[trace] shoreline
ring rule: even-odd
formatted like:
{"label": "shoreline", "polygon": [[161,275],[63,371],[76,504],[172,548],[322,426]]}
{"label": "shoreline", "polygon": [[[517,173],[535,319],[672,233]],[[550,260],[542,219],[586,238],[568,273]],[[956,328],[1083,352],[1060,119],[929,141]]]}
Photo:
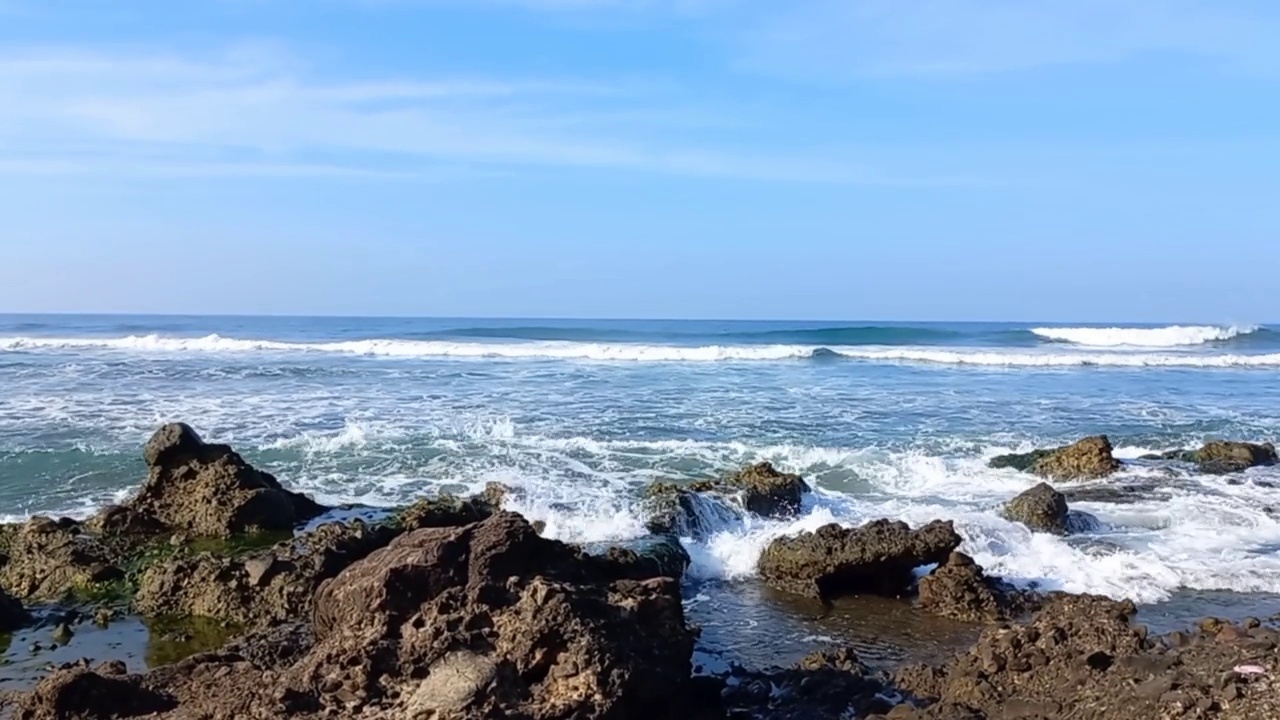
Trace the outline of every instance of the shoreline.
{"label": "shoreline", "polygon": [[[192,668],[217,657],[225,641],[253,644],[280,630],[313,636],[309,622],[298,623],[295,604],[309,605],[320,592],[405,540],[476,531],[497,523],[514,529],[531,527],[520,516],[500,510],[512,490],[493,484],[478,498],[425,500],[388,514],[365,508],[324,508],[288,490],[224,446],[207,444],[184,425],[168,425],[158,431],[143,453],[152,472],[137,495],[84,521],[36,519],[5,529],[6,560],[0,581],[21,597],[63,598],[37,608],[37,627],[13,634],[0,675],[10,699],[39,716],[41,699],[71,676],[117,677],[120,692],[158,677],[181,688]],[[690,672],[674,681],[686,692],[718,683],[720,700],[706,705],[773,718],[777,712],[810,712],[833,698],[796,691],[782,699],[739,694],[744,682],[809,682],[793,674],[817,672],[838,689],[852,678],[877,685],[876,692],[849,695],[866,710],[890,710],[886,698],[920,680],[909,673],[948,674],[1003,631],[1034,632],[1035,623],[1053,622],[1063,607],[1105,608],[1106,634],[1122,638],[1133,657],[1164,653],[1167,637],[1182,638],[1191,619],[1181,612],[1154,613],[1149,627],[1129,623],[1136,606],[1086,595],[1016,591],[954,551],[961,538],[940,525],[929,541],[943,543],[902,563],[927,566],[918,587],[910,574],[901,586],[867,595],[850,585],[833,596],[808,598],[771,589],[772,577],[733,581],[678,580],[665,591],[681,607],[679,623],[699,626],[683,656]],[[722,502],[740,502],[747,512],[771,518],[797,513],[808,484],[763,462],[720,480],[652,488],[650,526],[655,542],[590,554],[530,534],[551,553],[572,552],[589,576],[623,582],[681,576],[690,560],[675,536],[700,533]],[[802,589],[812,576],[825,595],[862,575],[852,575],[872,530],[833,528],[800,565],[780,565],[782,587]],[[1119,468],[1104,438],[992,462],[1024,464],[1027,471],[1063,479],[1109,474]],[[1272,625],[1280,616],[1258,612],[1255,616],[1199,619],[1203,643],[1229,639],[1212,653],[1275,651],[1280,635]],[[948,702],[945,689],[936,698],[912,694],[893,717],[933,713]],[[826,581],[814,565],[849,551],[821,542],[850,543],[854,553]],[[1238,698],[1252,697],[1253,675],[1226,684]],[[878,588],[888,576],[883,551],[870,551]],[[917,536],[887,524],[887,543]],[[23,552],[40,547],[38,565],[23,566]],[[1273,597],[1259,594],[1252,605],[1280,610]],[[1192,706],[1220,710],[1229,707],[1200,696]],[[55,650],[37,638],[52,631],[62,635]],[[147,615],[171,617],[163,628],[148,627]],[[754,641],[744,638],[743,625],[765,628]],[[85,655],[112,668],[106,676],[92,669]],[[116,618],[91,622],[105,608],[114,609]],[[804,548],[778,538],[769,552],[792,546]],[[1091,613],[1067,621],[1093,623],[1100,619]],[[70,576],[50,567],[67,558]],[[42,648],[18,658],[27,642]],[[1203,450],[1195,462],[1218,462]],[[1186,641],[1203,653],[1200,639]],[[943,558],[935,568],[925,557]],[[779,668],[799,662],[802,670]]]}

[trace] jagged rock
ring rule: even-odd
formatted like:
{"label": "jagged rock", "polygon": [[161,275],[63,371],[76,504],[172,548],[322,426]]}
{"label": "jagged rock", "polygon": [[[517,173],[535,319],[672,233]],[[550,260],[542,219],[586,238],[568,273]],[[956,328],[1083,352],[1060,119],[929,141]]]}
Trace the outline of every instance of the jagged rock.
{"label": "jagged rock", "polygon": [[684,484],[657,481],[644,490],[648,528],[654,533],[674,533],[681,536],[700,537],[714,530],[716,526],[733,520],[737,515],[734,510],[718,501],[719,497],[736,498],[747,512],[770,518],[792,517],[798,513],[805,493],[810,492],[809,486],[799,475],[779,472],[770,462],[759,462],[718,480],[707,480]]}
{"label": "jagged rock", "polygon": [[316,590],[321,582],[337,574],[352,563],[387,545],[400,532],[389,527],[355,521],[349,524],[328,523],[255,555],[239,558],[209,553],[175,557],[155,564],[145,570],[140,579],[135,605],[141,613],[156,616],[195,616],[215,618],[250,627],[262,626],[295,618],[309,610]]}
{"label": "jagged rock", "polygon": [[814,597],[829,598],[843,595],[866,594],[896,596],[905,592],[914,582],[913,570],[920,566],[944,562],[962,541],[950,521],[934,521],[916,530],[901,522],[877,520],[857,528],[846,528],[832,523],[814,531],[775,540],[767,547],[758,564],[762,577],[767,584],[780,590]]}
{"label": "jagged rock", "polygon": [[1198,465],[1201,472],[1212,474],[1224,474],[1243,471],[1251,467],[1270,465],[1277,463],[1277,452],[1271,443],[1259,444],[1223,441],[1213,441],[1207,443],[1199,450],[1192,454],[1192,460]]}
{"label": "jagged rock", "polygon": [[347,523],[329,522],[259,553],[238,557],[206,553],[177,556],[146,568],[141,577],[135,603],[142,613],[160,616],[196,616],[216,618],[249,627],[259,627],[295,618],[309,610],[319,584],[408,531],[422,528],[463,526],[488,517],[492,511],[488,501],[477,498],[465,500],[448,495],[433,499],[419,500],[393,516],[388,523],[373,525],[358,520]]}
{"label": "jagged rock", "polygon": [[190,426],[174,422],[158,429],[143,450],[149,469],[148,478],[135,497],[100,514],[94,522],[103,532],[153,534],[159,532],[182,533],[194,536],[219,537],[266,531],[286,531],[324,512],[325,508],[303,495],[285,490],[273,476],[252,467],[228,446],[204,443]]}
{"label": "jagged rock", "polygon": [[[685,623],[678,583],[670,578],[630,579],[637,569],[542,537],[518,514],[500,513],[474,524],[409,531],[322,583],[315,595],[312,626],[315,639],[281,628],[140,676],[119,679],[130,693],[103,707],[129,707],[146,694],[172,700],[172,706],[157,710],[156,718],[221,717],[400,717],[475,720],[503,717],[544,718],[598,718],[647,717],[672,720],[688,716],[681,702],[690,677],[694,634]],[[54,717],[59,694],[47,692],[22,699],[34,717]],[[285,644],[281,653],[251,649]]]}
{"label": "jagged rock", "polygon": [[658,482],[646,487],[644,504],[647,520],[646,525],[650,532],[657,534],[672,534],[682,537],[701,538],[739,518],[739,514],[720,497],[714,482],[701,482],[683,486],[667,482]]}
{"label": "jagged rock", "polygon": [[1017,591],[997,579],[985,576],[981,567],[975,564],[972,558],[963,553],[953,551],[947,562],[919,581],[919,607],[927,612],[966,622],[989,622],[1007,619],[1022,610],[1026,602]]}
{"label": "jagged rock", "polygon": [[745,468],[726,479],[724,484],[741,492],[744,506],[749,512],[765,517],[792,517],[799,511],[804,493],[811,491],[808,485],[799,475],[779,472],[770,462],[761,462]]}
{"label": "jagged rock", "polygon": [[14,596],[29,601],[49,601],[61,599],[70,592],[122,578],[125,573],[114,564],[112,555],[98,539],[86,532],[75,522],[60,522],[44,517],[35,517],[24,524],[11,536],[7,562],[0,571],[0,585]]}
{"label": "jagged rock", "polygon": [[1106,436],[1093,436],[1070,445],[1049,450],[1039,450],[1028,453],[999,456],[988,462],[991,468],[1013,468],[1031,473],[1048,479],[1062,481],[1096,479],[1108,476],[1120,468],[1122,464],[1112,456],[1112,445]]}

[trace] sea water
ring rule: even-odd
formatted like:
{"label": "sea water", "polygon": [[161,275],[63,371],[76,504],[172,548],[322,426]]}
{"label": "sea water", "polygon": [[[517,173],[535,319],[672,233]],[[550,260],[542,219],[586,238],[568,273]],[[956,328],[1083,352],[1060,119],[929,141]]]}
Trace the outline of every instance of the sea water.
{"label": "sea water", "polygon": [[[936,518],[954,520],[968,551],[989,571],[1024,585],[1129,598],[1144,603],[1189,602],[1208,611],[1280,593],[1280,468],[1256,468],[1237,476],[1200,476],[1187,469],[1133,461],[1107,483],[1142,482],[1155,489],[1128,503],[1075,503],[1100,521],[1095,529],[1074,538],[1035,534],[1000,517],[1000,504],[1038,481],[1024,473],[987,468],[990,457],[1107,433],[1122,458],[1197,445],[1209,438],[1280,440],[1280,331],[1263,326],[1066,326],[1019,324],[492,320],[94,316],[0,316],[0,516],[10,521],[38,514],[82,516],[125,495],[142,481],[141,445],[160,423],[181,419],[322,502],[391,506],[439,491],[469,492],[493,480],[515,488],[509,507],[546,523],[546,535],[572,542],[627,542],[646,533],[639,491],[651,481],[709,478],[761,459],[804,475],[815,488],[798,519],[774,522],[735,514],[686,544],[693,559],[686,595],[707,626],[724,621],[745,634],[762,590],[752,580],[760,551],[774,538],[830,523],[855,524],[884,516],[920,524]],[[793,639],[822,636],[823,628],[798,620]],[[764,614],[764,624],[793,622],[784,614]]]}

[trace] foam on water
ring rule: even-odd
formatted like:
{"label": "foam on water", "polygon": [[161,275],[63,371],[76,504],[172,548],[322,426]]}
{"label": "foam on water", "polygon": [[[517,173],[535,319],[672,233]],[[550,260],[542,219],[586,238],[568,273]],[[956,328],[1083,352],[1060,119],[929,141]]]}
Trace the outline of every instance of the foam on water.
{"label": "foam on water", "polygon": [[[866,361],[1014,367],[1074,367],[1079,366],[1235,368],[1280,367],[1280,353],[1252,354],[1202,354],[1105,351],[1091,353],[962,348],[783,345],[655,345],[632,343],[592,343],[561,341],[517,342],[469,342],[380,339],[332,342],[290,342],[228,338],[214,334],[197,338],[150,335],[115,338],[0,337],[0,351],[17,352],[81,350],[157,354],[241,354],[246,353],[303,354],[322,353],[347,356],[416,359],[582,360],[608,362],[758,362],[833,357]],[[1094,340],[1079,343],[1110,347],[1171,347],[1208,343],[1212,331],[1233,338],[1244,330],[1215,328],[1139,329],[1039,329],[1035,331]],[[1186,339],[1201,336],[1209,338],[1198,343]],[[1107,342],[1110,336],[1125,342]]]}
{"label": "foam on water", "polygon": [[1035,335],[1051,340],[1096,347],[1171,347],[1199,345],[1227,340],[1258,331],[1258,326],[1171,326],[1162,328],[1090,327],[1048,327],[1031,329]]}

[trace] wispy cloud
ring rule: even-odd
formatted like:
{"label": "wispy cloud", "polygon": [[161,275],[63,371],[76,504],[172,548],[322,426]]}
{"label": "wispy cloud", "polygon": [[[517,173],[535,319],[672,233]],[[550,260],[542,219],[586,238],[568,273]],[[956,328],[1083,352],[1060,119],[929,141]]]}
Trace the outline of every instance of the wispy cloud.
{"label": "wispy cloud", "polygon": [[1223,0],[1040,0],[918,0],[909,4],[888,0],[823,0],[789,5],[779,11],[756,14],[739,41],[748,62],[756,69],[833,76],[869,75],[950,76],[1020,71],[1051,66],[1110,64],[1154,53],[1183,56],[1250,69],[1280,69],[1280,47],[1273,40],[1280,35],[1280,8],[1270,3]]}
{"label": "wispy cloud", "polygon": [[674,98],[614,85],[542,79],[380,78],[346,82],[324,81],[296,56],[247,45],[204,58],[169,54],[43,49],[0,55],[0,150],[8,159],[0,173],[102,171],[134,160],[149,173],[197,174],[203,167],[212,175],[234,172],[289,175],[359,173],[413,174],[434,163],[453,166],[589,168],[767,180],[867,183],[914,182],[913,178],[888,177],[843,158],[812,154],[762,155],[748,146],[709,142],[707,129],[682,127],[679,113],[669,112]]}

